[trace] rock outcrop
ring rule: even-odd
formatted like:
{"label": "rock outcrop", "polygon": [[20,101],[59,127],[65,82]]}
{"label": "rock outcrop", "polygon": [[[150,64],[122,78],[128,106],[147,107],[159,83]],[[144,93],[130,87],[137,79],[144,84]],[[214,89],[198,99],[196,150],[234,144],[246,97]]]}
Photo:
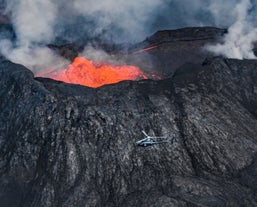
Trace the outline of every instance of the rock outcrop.
{"label": "rock outcrop", "polygon": [[[188,63],[200,64],[204,61],[206,57],[212,57],[213,55],[208,52],[204,49],[206,45],[216,44],[216,43],[221,41],[222,38],[227,31],[226,29],[222,29],[210,27],[193,27],[191,28],[186,28],[175,30],[169,30],[159,31],[154,34],[139,44],[133,45],[131,53],[127,57],[127,62],[131,64],[140,66],[143,70],[157,73],[163,77],[172,76],[177,69]],[[143,48],[154,47],[154,48],[145,52],[136,52]]]}
{"label": "rock outcrop", "polygon": [[[135,82],[127,81],[94,89],[64,83],[42,78],[35,78],[31,72],[22,66],[2,59],[0,65],[0,207],[63,207],[96,206],[225,206],[257,206],[257,179],[257,156],[257,60],[237,60],[217,58],[206,59],[203,64],[186,64],[179,68],[171,78],[159,81],[146,80]],[[151,135],[169,137],[168,143],[142,148],[134,143],[143,138],[142,129]]]}

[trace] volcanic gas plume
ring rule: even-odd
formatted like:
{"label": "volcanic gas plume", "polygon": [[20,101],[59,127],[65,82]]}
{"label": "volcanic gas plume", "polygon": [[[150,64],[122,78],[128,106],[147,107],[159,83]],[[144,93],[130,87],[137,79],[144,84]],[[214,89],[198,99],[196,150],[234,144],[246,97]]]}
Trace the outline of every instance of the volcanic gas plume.
{"label": "volcanic gas plume", "polygon": [[108,84],[117,83],[124,80],[134,80],[147,79],[147,75],[142,72],[139,67],[127,65],[117,66],[101,62],[96,63],[83,57],[78,57],[74,59],[73,63],[66,68],[58,71],[49,71],[45,73],[36,75],[39,76],[46,77],[65,82],[67,83],[78,84],[90,87],[95,88]]}

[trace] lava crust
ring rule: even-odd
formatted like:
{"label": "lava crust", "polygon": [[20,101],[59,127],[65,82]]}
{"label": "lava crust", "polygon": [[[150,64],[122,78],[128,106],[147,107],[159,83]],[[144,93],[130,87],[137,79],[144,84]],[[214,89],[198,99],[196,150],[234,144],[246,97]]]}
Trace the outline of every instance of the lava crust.
{"label": "lava crust", "polygon": [[[115,85],[110,85],[95,89],[65,83],[43,78],[35,78],[31,72],[22,66],[3,60],[0,63],[0,203],[2,207],[54,207],[103,206],[200,206],[257,206],[256,154],[257,150],[257,61],[211,58],[200,64],[185,65],[177,70],[171,78],[159,81],[143,80],[137,82],[125,81]],[[139,147],[134,143],[143,138],[142,129],[151,135],[175,138],[167,143],[144,148]]]}

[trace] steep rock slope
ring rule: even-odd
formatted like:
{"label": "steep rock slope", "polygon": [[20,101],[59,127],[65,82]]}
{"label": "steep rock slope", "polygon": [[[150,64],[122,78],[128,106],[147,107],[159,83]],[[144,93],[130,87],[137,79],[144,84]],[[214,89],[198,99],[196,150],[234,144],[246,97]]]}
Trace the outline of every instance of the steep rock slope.
{"label": "steep rock slope", "polygon": [[[0,206],[27,207],[134,206],[257,206],[256,189],[257,164],[256,160],[257,144],[257,61],[245,61],[215,58],[207,60],[201,65],[185,65],[176,71],[173,77],[165,80],[157,81],[146,80],[135,82],[125,81],[118,84],[94,89],[78,86],[41,78],[34,78],[32,73],[22,66],[2,59],[0,66]],[[143,138],[142,129],[151,135],[170,137],[168,143],[142,148],[134,143]]]}
{"label": "steep rock slope", "polygon": [[[213,54],[209,53],[204,49],[206,45],[213,44],[219,42],[227,31],[226,29],[222,29],[211,27],[193,27],[189,28],[185,28],[174,30],[167,30],[159,31],[147,38],[142,42],[132,46],[134,52],[131,52],[127,57],[127,61],[131,64],[137,65],[146,71],[154,71],[164,77],[172,76],[175,71],[180,67],[187,63],[201,64],[205,58],[213,56]],[[149,48],[153,47],[152,49],[145,51],[137,52],[144,48]]]}

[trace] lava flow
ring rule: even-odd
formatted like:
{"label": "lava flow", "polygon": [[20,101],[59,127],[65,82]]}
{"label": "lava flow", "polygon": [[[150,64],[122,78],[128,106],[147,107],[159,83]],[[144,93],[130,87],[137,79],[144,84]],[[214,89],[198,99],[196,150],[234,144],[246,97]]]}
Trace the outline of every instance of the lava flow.
{"label": "lava flow", "polygon": [[78,84],[90,87],[95,88],[108,84],[117,83],[124,80],[134,80],[147,79],[147,77],[138,67],[125,65],[121,66],[116,66],[104,63],[96,63],[83,57],[78,57],[74,59],[73,63],[68,66],[67,68],[56,72],[52,72],[38,75],[36,76],[46,77],[65,82],[74,84]]}
{"label": "lava flow", "polygon": [[159,48],[157,47],[159,46],[155,45],[153,46],[152,46],[145,48],[139,50],[132,53],[132,54],[136,54],[148,51],[152,50],[156,48]]}

